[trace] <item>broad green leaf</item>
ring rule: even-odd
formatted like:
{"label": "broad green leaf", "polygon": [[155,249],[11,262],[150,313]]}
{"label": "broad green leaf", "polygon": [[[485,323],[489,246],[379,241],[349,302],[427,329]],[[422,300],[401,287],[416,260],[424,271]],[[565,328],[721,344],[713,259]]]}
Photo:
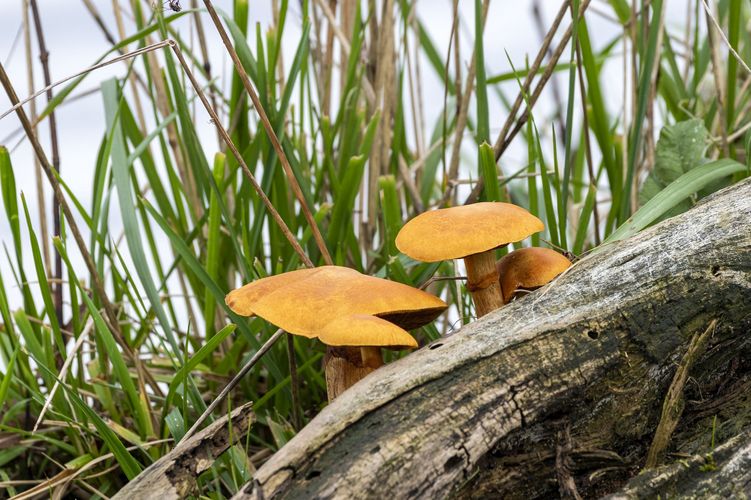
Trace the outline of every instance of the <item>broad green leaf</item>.
{"label": "broad green leaf", "polygon": [[688,171],[705,162],[704,156],[708,143],[709,133],[706,129],[702,120],[698,119],[691,119],[665,127],[661,130],[659,139],[656,146],[655,155],[655,164],[652,173],[655,179],[664,186],[672,182]]}

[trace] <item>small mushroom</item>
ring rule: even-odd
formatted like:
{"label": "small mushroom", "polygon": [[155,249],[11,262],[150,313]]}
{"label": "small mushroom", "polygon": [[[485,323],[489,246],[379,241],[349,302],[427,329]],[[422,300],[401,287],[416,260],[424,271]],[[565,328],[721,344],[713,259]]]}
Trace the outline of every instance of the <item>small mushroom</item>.
{"label": "small mushroom", "polygon": [[414,349],[418,347],[416,340],[405,330],[393,323],[375,316],[357,314],[332,320],[320,333],[318,339],[328,346],[324,362],[329,402],[370,373],[383,365],[381,347],[398,350],[407,349]]}
{"label": "small mushroom", "polygon": [[543,222],[523,208],[512,204],[500,202],[482,202],[474,204],[424,212],[406,223],[397,236],[395,243],[399,250],[414,259],[425,262],[432,262],[460,258],[464,259],[467,275],[467,288],[471,293],[478,318],[503,305],[495,264],[494,250],[509,243],[516,242],[544,229]]}
{"label": "small mushroom", "polygon": [[547,248],[532,247],[515,250],[499,260],[496,265],[499,277],[499,282],[502,292],[504,305],[509,303],[520,288],[532,290],[545,285],[571,266],[569,259],[557,252]]}
{"label": "small mushroom", "polygon": [[327,390],[330,401],[367,374],[383,364],[380,347],[399,349],[417,348],[417,342],[406,330],[417,328],[431,322],[448,307],[442,300],[432,295],[400,283],[364,275],[352,269],[336,266],[324,266],[316,268],[297,270],[261,279],[230,292],[224,301],[237,314],[248,316],[257,315],[290,333],[310,338],[317,338],[329,346],[325,360]]}

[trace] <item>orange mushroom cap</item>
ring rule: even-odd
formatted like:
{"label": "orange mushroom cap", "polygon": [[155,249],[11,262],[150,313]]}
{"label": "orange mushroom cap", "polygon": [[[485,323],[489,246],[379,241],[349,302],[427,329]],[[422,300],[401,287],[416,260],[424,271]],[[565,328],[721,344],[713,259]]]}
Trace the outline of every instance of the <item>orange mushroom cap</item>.
{"label": "orange mushroom cap", "polygon": [[571,266],[571,262],[564,256],[552,249],[533,247],[515,250],[502,258],[496,263],[504,303],[508,303],[519,288],[536,288],[545,285]]}
{"label": "orange mushroom cap", "polygon": [[398,349],[413,349],[418,347],[416,340],[407,332],[395,324],[375,316],[356,314],[335,319],[326,325],[318,337],[324,344],[335,346],[363,346],[363,332],[367,332],[368,342],[367,347],[386,347]]}
{"label": "orange mushroom cap", "polygon": [[461,258],[490,250],[525,238],[544,229],[542,221],[523,208],[509,203],[497,202],[481,202],[467,205],[435,210],[422,213],[405,224],[397,236],[395,242],[398,250],[416,260],[430,262]]}
{"label": "orange mushroom cap", "polygon": [[[383,345],[416,347],[416,341],[403,329],[413,329],[428,323],[433,320],[447,308],[447,304],[433,295],[400,283],[364,275],[352,269],[336,266],[323,266],[317,268],[297,270],[257,280],[231,292],[225,298],[227,305],[238,314],[246,316],[256,315],[291,333],[311,338],[317,337],[329,345],[349,345],[370,346]],[[363,339],[358,343],[350,336],[361,335],[366,331],[374,332],[373,339]],[[397,344],[383,344],[390,335]],[[350,333],[345,335],[348,324]],[[407,341],[405,335],[412,340]]]}

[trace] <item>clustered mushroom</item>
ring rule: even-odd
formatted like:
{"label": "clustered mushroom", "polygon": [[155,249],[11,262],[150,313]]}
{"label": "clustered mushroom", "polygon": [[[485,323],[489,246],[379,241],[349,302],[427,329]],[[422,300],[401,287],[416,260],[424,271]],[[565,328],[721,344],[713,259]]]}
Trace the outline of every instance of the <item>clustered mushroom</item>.
{"label": "clustered mushroom", "polygon": [[[298,270],[260,279],[230,292],[225,299],[228,306],[239,315],[260,317],[292,334],[318,339],[328,346],[324,362],[328,397],[330,401],[384,363],[380,348],[413,349],[419,344],[407,331],[423,326],[438,317],[449,306],[438,297],[403,284],[362,274],[352,269],[338,266],[324,266]],[[478,318],[508,303],[520,289],[531,290],[546,284],[571,265],[567,258],[552,250],[541,248],[525,248],[511,252],[496,263],[494,249],[519,241],[544,229],[542,221],[519,206],[501,202],[483,202],[474,204],[430,211],[419,215],[404,225],[394,241],[399,250],[414,259],[426,262],[463,258],[467,274],[467,288],[471,294]]]}
{"label": "clustered mushroom", "polygon": [[519,290],[534,290],[550,282],[572,265],[569,259],[557,252],[547,248],[532,247],[515,250],[499,260],[496,265],[499,277],[499,282],[502,293],[503,303],[508,304]]}
{"label": "clustered mushroom", "polygon": [[482,202],[473,204],[424,212],[406,223],[397,236],[395,243],[401,252],[418,261],[435,262],[463,257],[467,275],[467,287],[473,299],[477,316],[481,317],[503,305],[496,267],[495,249],[524,239],[544,229],[542,221],[523,208],[509,203],[499,202]]}
{"label": "clustered mushroom", "polygon": [[324,266],[316,268],[303,269],[259,279],[229,293],[225,300],[230,309],[242,316],[258,316],[292,334],[318,339],[328,346],[324,361],[329,401],[384,363],[380,348],[411,349],[417,347],[417,342],[406,330],[414,329],[431,322],[447,308],[447,304],[433,295],[400,283],[364,275],[352,269],[338,266]]}
{"label": "clustered mushroom", "polygon": [[520,241],[544,229],[542,221],[521,207],[505,202],[482,202],[469,205],[433,210],[419,215],[405,224],[396,239],[396,245],[399,250],[413,259],[425,262],[434,262],[463,257],[467,275],[467,287],[475,305],[476,315],[480,317],[508,303],[519,289],[533,290],[548,283],[572,264],[568,259],[555,251],[544,248],[525,248],[512,251],[496,263],[494,250],[507,244]]}

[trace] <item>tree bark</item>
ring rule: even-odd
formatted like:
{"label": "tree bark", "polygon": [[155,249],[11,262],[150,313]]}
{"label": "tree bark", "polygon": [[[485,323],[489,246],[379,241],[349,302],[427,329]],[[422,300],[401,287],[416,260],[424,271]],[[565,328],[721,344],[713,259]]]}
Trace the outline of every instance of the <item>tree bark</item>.
{"label": "tree bark", "polygon": [[607,496],[606,500],[632,500],[637,499],[660,498],[751,498],[751,428],[704,455],[695,455],[683,460],[637,476],[618,492]]}
{"label": "tree bark", "polygon": [[549,285],[369,375],[339,397],[257,471],[255,477],[234,498],[444,498],[503,498],[596,497],[628,489],[644,463],[663,413],[663,403],[674,379],[677,365],[687,358],[688,347],[716,321],[715,327],[689,362],[681,398],[670,398],[665,405],[670,415],[673,401],[683,401],[675,425],[667,425],[671,437],[656,461],[669,464],[685,456],[708,454],[713,442],[723,443],[751,424],[751,183],[748,179],[711,197],[688,212],[584,258]]}
{"label": "tree bark", "polygon": [[236,442],[244,439],[255,418],[252,409],[252,403],[246,403],[189,438],[180,442],[176,447],[142,472],[115,495],[112,499],[117,500],[156,498],[163,500],[181,499],[196,493],[196,480],[201,473],[209,469],[216,459]]}

